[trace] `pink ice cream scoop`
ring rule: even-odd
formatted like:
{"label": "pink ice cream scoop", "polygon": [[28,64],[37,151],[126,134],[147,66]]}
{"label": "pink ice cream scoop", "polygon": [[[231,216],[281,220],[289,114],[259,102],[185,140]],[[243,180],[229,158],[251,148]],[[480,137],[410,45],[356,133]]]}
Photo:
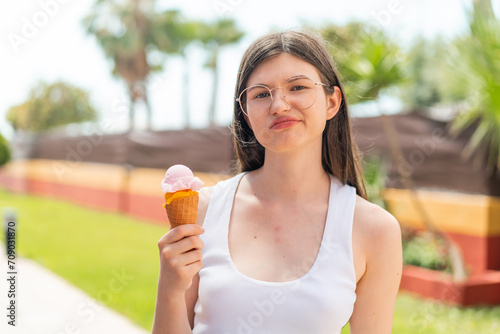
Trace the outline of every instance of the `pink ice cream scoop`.
{"label": "pink ice cream scoop", "polygon": [[199,178],[194,176],[191,170],[187,167],[183,165],[178,164],[170,167],[167,171],[164,178],[161,183],[161,187],[164,193],[173,193],[182,190],[190,190],[197,191],[201,189],[203,185],[203,183]]}

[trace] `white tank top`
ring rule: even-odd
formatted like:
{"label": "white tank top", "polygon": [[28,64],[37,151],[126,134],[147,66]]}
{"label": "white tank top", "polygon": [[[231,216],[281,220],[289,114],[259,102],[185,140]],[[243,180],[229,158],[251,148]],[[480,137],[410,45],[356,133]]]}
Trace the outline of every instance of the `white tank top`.
{"label": "white tank top", "polygon": [[213,190],[204,222],[205,233],[200,236],[204,242],[203,255],[203,267],[199,273],[200,278],[197,304],[196,302],[193,334],[248,334],[252,333],[267,334],[329,334],[340,333],[342,328],[350,319],[356,298],[356,279],[353,262],[352,241],[352,225],[356,196],[355,187],[343,185],[332,175],[327,217],[319,252],[310,270],[303,276],[296,280],[285,282],[268,282],[251,278],[238,271],[230,256],[228,242],[229,224],[235,193],[244,172],[232,178],[218,183]]}

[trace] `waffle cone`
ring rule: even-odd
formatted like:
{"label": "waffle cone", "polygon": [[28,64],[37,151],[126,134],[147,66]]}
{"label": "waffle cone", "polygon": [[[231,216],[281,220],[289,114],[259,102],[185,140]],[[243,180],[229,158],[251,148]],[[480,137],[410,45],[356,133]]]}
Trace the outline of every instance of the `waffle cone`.
{"label": "waffle cone", "polygon": [[168,218],[170,222],[171,228],[181,225],[186,224],[196,224],[199,198],[199,193],[191,196],[174,199],[170,204],[166,204],[165,207]]}

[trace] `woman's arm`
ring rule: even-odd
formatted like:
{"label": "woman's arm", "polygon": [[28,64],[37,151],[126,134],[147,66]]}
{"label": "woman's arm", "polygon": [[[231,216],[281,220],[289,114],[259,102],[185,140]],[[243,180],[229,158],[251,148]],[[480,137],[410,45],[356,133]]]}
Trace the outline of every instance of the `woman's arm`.
{"label": "woman's arm", "polygon": [[185,292],[190,287],[194,275],[201,269],[202,265],[201,258],[202,258],[201,251],[203,244],[199,236],[202,232],[202,227],[194,224],[181,225],[171,230],[161,238],[158,244],[160,251],[160,272],[158,282],[157,296],[155,312],[152,331],[153,334],[178,334],[191,333],[191,331],[186,310]]}
{"label": "woman's arm", "polygon": [[202,256],[201,251],[203,244],[199,236],[203,231],[202,225],[208,204],[209,192],[200,190],[200,197],[197,224],[181,225],[169,231],[159,240],[158,245],[160,252],[160,270],[154,319],[153,323],[152,334],[174,334],[191,333],[194,317],[194,305],[197,299],[198,291],[198,273],[202,266]]}
{"label": "woman's arm", "polygon": [[401,278],[402,266],[402,253],[401,232],[399,224],[393,216],[381,208],[370,203],[364,203],[356,206],[355,219],[355,225],[366,262],[365,272],[359,281],[356,290],[357,298],[354,306],[354,310],[350,320],[350,334],[387,334],[391,333],[396,298]]}
{"label": "woman's arm", "polygon": [[[192,283],[190,287],[186,292],[185,296],[186,304],[190,326],[192,329],[194,326],[194,308],[198,298],[199,274],[197,273],[193,278]],[[205,218],[213,187],[205,187],[200,190],[199,206],[197,218],[197,224],[202,226]]]}

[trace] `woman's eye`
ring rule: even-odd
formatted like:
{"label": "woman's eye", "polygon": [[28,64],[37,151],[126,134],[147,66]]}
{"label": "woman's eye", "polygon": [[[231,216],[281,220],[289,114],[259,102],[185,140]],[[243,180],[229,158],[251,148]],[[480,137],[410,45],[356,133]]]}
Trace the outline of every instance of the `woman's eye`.
{"label": "woman's eye", "polygon": [[263,92],[258,94],[253,98],[256,99],[261,99],[269,97],[270,94],[267,92]]}
{"label": "woman's eye", "polygon": [[291,90],[292,91],[297,91],[302,90],[307,88],[306,86],[300,85],[295,85],[297,86],[293,86]]}

